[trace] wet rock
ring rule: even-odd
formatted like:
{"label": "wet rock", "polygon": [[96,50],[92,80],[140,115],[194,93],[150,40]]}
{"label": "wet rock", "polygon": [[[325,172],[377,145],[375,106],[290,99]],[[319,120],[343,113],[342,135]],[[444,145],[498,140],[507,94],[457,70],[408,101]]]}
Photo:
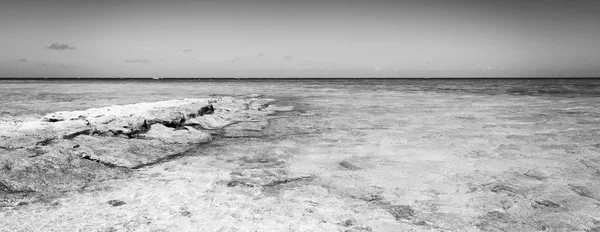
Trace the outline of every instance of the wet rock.
{"label": "wet rock", "polygon": [[523,174],[525,176],[529,178],[531,178],[537,180],[542,181],[548,178],[548,175],[542,172],[534,170],[528,170],[527,172]]}
{"label": "wet rock", "polygon": [[483,186],[485,188],[492,192],[501,194],[505,194],[511,196],[517,195],[520,194],[520,190],[506,183],[490,183],[492,184],[487,184]]}
{"label": "wet rock", "polygon": [[359,170],[362,169],[352,164],[347,161],[342,161],[340,162],[339,163],[340,167],[344,168],[345,169],[353,171]]}
{"label": "wet rock", "polygon": [[595,199],[595,195],[592,191],[587,188],[586,187],[577,185],[569,184],[569,189],[574,192],[581,196],[589,198]]}
{"label": "wet rock", "polygon": [[560,208],[561,206],[559,204],[549,200],[536,200],[531,204],[533,208],[539,209],[552,208]]}
{"label": "wet rock", "polygon": [[264,109],[266,110],[275,111],[279,111],[283,112],[292,111],[294,110],[294,107],[290,106],[283,106],[269,105],[269,106]]}
{"label": "wet rock", "polygon": [[114,207],[118,207],[126,204],[126,202],[119,200],[109,200],[107,203],[112,206]]}
{"label": "wet rock", "polygon": [[268,126],[268,122],[262,121],[257,122],[242,122],[238,123],[228,126],[224,129],[223,137],[233,138],[248,137],[261,137],[265,135],[264,131],[263,131],[266,126]]}
{"label": "wet rock", "polygon": [[589,229],[586,230],[586,232],[600,232],[600,226],[598,227],[593,227]]}
{"label": "wet rock", "polygon": [[29,205],[29,202],[21,201],[17,203],[16,202],[15,206],[22,206]]}
{"label": "wet rock", "polygon": [[292,182],[305,181],[305,180],[309,181],[315,178],[312,176],[302,176],[298,177],[295,177],[279,179],[274,180],[262,186],[265,187],[270,187],[282,185],[292,183]]}
{"label": "wet rock", "polygon": [[413,219],[416,215],[416,213],[410,206],[404,205],[385,205],[384,208],[385,209],[397,220],[409,220]]}
{"label": "wet rock", "polygon": [[192,213],[186,209],[181,209],[180,214],[181,215],[185,217],[191,217],[192,215]]}
{"label": "wet rock", "polygon": [[355,219],[351,218],[349,219],[344,221],[339,224],[345,227],[350,227],[356,225],[356,223],[357,223]]}
{"label": "wet rock", "polygon": [[275,155],[266,153],[268,154],[262,154],[251,157],[244,156],[239,160],[240,162],[240,166],[251,169],[264,168],[282,167],[286,162],[284,159],[282,159]]}
{"label": "wet rock", "polygon": [[590,173],[595,176],[600,177],[600,160],[596,159],[580,159],[579,162],[583,164]]}
{"label": "wet rock", "polygon": [[374,230],[371,227],[367,226],[358,226],[345,230],[345,232],[371,232]]}
{"label": "wet rock", "polygon": [[474,225],[481,230],[485,231],[498,228],[502,228],[504,223],[505,224],[509,222],[510,222],[510,218],[507,214],[497,211],[491,211],[493,212],[488,212],[488,213],[479,217],[479,222],[478,222]]}
{"label": "wet rock", "polygon": [[309,175],[301,176],[288,176],[285,171],[277,170],[253,169],[245,169],[247,170],[236,171],[231,173],[232,180],[226,185],[230,187],[238,186],[261,187],[273,187],[292,183],[300,181],[309,181],[315,178]]}
{"label": "wet rock", "polygon": [[364,201],[375,203],[381,203],[388,204],[390,203],[386,202],[384,198],[380,194],[374,193],[369,193],[364,195],[355,197]]}

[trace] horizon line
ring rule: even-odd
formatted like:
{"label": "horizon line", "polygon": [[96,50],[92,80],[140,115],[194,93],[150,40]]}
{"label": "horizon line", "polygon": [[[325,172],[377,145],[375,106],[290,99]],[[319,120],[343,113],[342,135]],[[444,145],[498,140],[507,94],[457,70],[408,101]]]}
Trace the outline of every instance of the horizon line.
{"label": "horizon line", "polygon": [[233,80],[248,79],[275,79],[273,80],[282,79],[600,79],[600,76],[593,77],[589,76],[561,77],[550,77],[552,76],[544,77],[520,77],[516,76],[508,77],[258,77],[252,76],[254,77],[0,77],[0,80],[196,80],[225,79]]}

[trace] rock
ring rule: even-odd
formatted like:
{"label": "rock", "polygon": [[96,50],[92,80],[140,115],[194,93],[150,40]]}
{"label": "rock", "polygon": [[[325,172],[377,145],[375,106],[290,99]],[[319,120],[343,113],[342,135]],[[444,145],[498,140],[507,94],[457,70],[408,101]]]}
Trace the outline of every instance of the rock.
{"label": "rock", "polygon": [[190,122],[189,126],[190,125],[198,125],[204,129],[207,129],[212,130],[224,127],[230,124],[232,120],[227,120],[227,119],[221,116],[215,115],[205,115],[205,116],[193,118],[189,120]]}
{"label": "rock", "polygon": [[223,137],[235,138],[240,137],[260,137],[265,135],[264,128],[268,126],[268,122],[264,121],[257,122],[242,122],[230,125],[225,128],[224,132]]}
{"label": "rock", "polygon": [[210,139],[210,135],[190,127],[185,130],[176,130],[173,128],[169,128],[161,124],[154,124],[147,133],[141,135],[142,138],[151,139],[156,139],[168,144],[196,144],[208,141]]}
{"label": "rock", "polygon": [[371,232],[373,231],[371,227],[367,226],[357,226],[352,228],[351,228],[347,230],[344,231],[346,232]]}
{"label": "rock", "polygon": [[595,195],[592,191],[587,188],[583,186],[573,185],[575,184],[569,184],[569,189],[574,192],[581,196],[589,198],[595,199]]}
{"label": "rock", "polygon": [[109,200],[107,203],[114,207],[116,207],[121,206],[127,204],[123,201],[119,200]]}
{"label": "rock", "polygon": [[478,217],[479,220],[473,225],[482,231],[501,231],[500,227],[501,228],[506,228],[512,225],[518,226],[508,213],[501,212],[497,211],[492,211]]}
{"label": "rock", "polygon": [[350,227],[356,225],[356,223],[357,223],[355,219],[351,218],[347,220],[346,220],[341,223],[340,224],[345,227]]}
{"label": "rock", "polygon": [[183,209],[180,211],[180,215],[187,217],[191,217],[192,215],[193,214],[189,211],[185,209]]}
{"label": "rock", "polygon": [[416,214],[414,210],[409,206],[405,205],[386,205],[384,208],[391,214],[393,215],[395,219],[399,221],[400,220],[404,219],[405,220],[411,220]]}
{"label": "rock", "polygon": [[21,201],[17,203],[16,202],[15,206],[22,206],[29,205],[29,202]]}
{"label": "rock", "polygon": [[12,117],[7,117],[5,118],[0,118],[0,136],[4,134],[4,133],[16,131],[18,128],[22,126],[23,122],[22,120]]}
{"label": "rock", "polygon": [[528,170],[527,172],[523,174],[524,176],[537,180],[542,181],[548,178],[548,175],[545,173],[535,170]]}
{"label": "rock", "polygon": [[292,106],[280,106],[270,105],[264,109],[271,111],[283,111],[281,112],[293,111],[294,109],[294,107]]}
{"label": "rock", "polygon": [[16,130],[10,138],[0,141],[0,147],[11,149],[23,148],[30,149],[39,144],[47,142],[54,139],[71,138],[81,134],[91,133],[92,129],[82,121],[62,121],[54,123],[51,123],[39,121],[24,122],[21,127]]}
{"label": "rock", "polygon": [[[151,165],[181,154],[211,139],[210,135],[196,128],[217,130],[226,127],[225,133],[236,134],[235,130],[257,134],[265,134],[261,130],[268,125],[264,116],[275,113],[266,109],[273,99],[236,99],[229,97],[217,97],[210,99],[190,99],[120,105],[76,111],[65,111],[48,114],[40,119],[7,117],[0,120],[0,163],[0,193],[19,193],[53,191],[66,191],[82,189],[91,181],[111,179],[128,174],[127,170]],[[229,128],[232,124],[237,126]]]}
{"label": "rock", "polygon": [[212,104],[211,105],[205,106],[203,107],[199,110],[197,115],[200,116],[206,115],[208,114],[212,114],[214,112],[214,108]]}
{"label": "rock", "polygon": [[111,179],[125,174],[123,169],[117,169],[102,165],[95,161],[83,159],[69,150],[76,144],[68,140],[61,141],[63,142],[50,144],[43,147],[42,155],[32,156],[27,156],[32,152],[25,150],[12,150],[4,151],[0,150],[0,182],[5,192],[12,193],[24,193],[38,191],[65,191],[81,189],[88,182],[92,180],[102,180]]}
{"label": "rock", "polygon": [[359,170],[362,169],[352,164],[347,161],[341,161],[339,164],[342,168],[353,171]]}
{"label": "rock", "polygon": [[69,149],[74,154],[81,158],[97,162],[110,167],[114,166],[119,167],[133,168],[154,163],[164,158],[182,153],[188,149],[188,147],[175,144],[169,144],[159,139],[130,139],[115,137],[79,136],[72,141],[79,145],[77,148]]}
{"label": "rock", "polygon": [[596,227],[594,227],[587,230],[585,231],[588,232],[600,232],[600,226]]}
{"label": "rock", "polygon": [[531,204],[533,208],[539,209],[550,208],[560,208],[561,206],[559,204],[549,200],[536,200]]}
{"label": "rock", "polygon": [[201,125],[199,120],[196,118],[191,118],[186,120],[184,125],[189,126],[196,126]]}

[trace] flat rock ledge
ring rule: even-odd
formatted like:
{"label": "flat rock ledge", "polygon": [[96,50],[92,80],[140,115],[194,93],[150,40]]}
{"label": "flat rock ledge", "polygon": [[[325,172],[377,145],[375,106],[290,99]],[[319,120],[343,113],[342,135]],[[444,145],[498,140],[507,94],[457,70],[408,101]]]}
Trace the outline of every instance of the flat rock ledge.
{"label": "flat rock ledge", "polygon": [[82,111],[55,112],[35,120],[16,118],[0,118],[0,196],[17,193],[77,190],[84,188],[89,182],[116,178],[130,170],[154,164],[178,155],[190,150],[220,134],[235,135],[239,137],[249,137],[268,124],[267,116],[276,112],[291,110],[291,107],[278,107],[273,104],[274,100],[255,98],[238,99],[230,97],[218,97],[209,99],[187,99],[93,108]]}

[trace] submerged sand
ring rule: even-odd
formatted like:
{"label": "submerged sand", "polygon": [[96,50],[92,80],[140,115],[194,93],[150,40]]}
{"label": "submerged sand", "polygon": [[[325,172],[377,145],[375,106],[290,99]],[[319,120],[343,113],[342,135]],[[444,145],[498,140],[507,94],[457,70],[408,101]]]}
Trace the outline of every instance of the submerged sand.
{"label": "submerged sand", "polygon": [[459,97],[447,97],[442,93],[408,93],[401,96],[381,95],[375,98],[383,103],[374,105],[368,94],[357,92],[354,99],[332,95],[317,97],[300,102],[287,101],[296,110],[270,115],[260,115],[266,120],[245,126],[235,124],[210,143],[189,150],[174,159],[141,167],[125,176],[92,183],[81,189],[60,194],[32,195],[0,208],[0,230],[13,231],[324,231],[600,231],[600,156],[598,106],[589,99],[573,98],[560,100],[536,97],[503,95],[499,96],[463,95]]}

